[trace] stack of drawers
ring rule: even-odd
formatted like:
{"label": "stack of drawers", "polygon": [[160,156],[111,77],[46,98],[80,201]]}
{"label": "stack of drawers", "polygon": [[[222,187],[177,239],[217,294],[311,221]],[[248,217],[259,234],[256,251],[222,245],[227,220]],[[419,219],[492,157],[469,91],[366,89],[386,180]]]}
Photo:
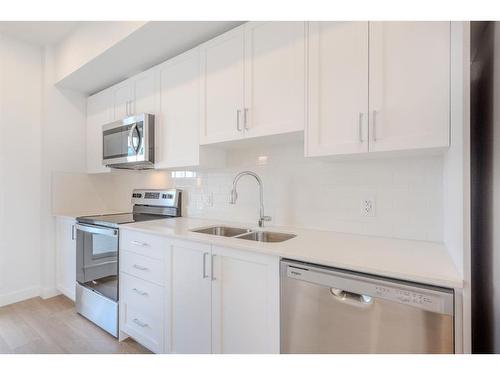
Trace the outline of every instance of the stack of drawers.
{"label": "stack of drawers", "polygon": [[156,353],[163,353],[165,349],[165,308],[166,294],[165,290],[166,268],[166,260],[169,249],[166,239],[162,237],[130,231],[121,229],[120,234],[120,330],[133,338],[144,346]]}

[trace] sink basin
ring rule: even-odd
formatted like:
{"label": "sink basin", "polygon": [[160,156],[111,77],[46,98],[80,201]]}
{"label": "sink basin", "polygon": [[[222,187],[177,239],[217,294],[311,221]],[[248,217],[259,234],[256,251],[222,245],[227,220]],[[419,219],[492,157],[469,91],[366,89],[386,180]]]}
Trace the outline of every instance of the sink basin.
{"label": "sink basin", "polygon": [[228,237],[232,237],[244,234],[250,232],[250,229],[238,228],[222,226],[215,226],[211,227],[191,230],[193,232],[221,236]]}
{"label": "sink basin", "polygon": [[255,241],[264,242],[282,242],[290,239],[296,237],[296,235],[287,233],[272,232],[266,231],[258,231],[254,232],[250,232],[246,234],[238,236],[237,238]]}

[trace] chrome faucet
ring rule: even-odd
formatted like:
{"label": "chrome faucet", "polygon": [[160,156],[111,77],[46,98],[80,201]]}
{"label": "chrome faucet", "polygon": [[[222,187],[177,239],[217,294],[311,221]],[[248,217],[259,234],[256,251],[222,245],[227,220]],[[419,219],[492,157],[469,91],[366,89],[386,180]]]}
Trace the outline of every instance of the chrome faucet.
{"label": "chrome faucet", "polygon": [[264,216],[263,193],[263,186],[262,181],[259,176],[255,173],[251,171],[244,171],[237,174],[234,179],[231,192],[230,203],[235,204],[238,198],[238,194],[236,190],[236,186],[240,178],[246,175],[252,176],[256,179],[259,186],[260,198],[260,217],[258,223],[259,227],[263,227],[265,221],[270,221],[273,219],[269,216]]}

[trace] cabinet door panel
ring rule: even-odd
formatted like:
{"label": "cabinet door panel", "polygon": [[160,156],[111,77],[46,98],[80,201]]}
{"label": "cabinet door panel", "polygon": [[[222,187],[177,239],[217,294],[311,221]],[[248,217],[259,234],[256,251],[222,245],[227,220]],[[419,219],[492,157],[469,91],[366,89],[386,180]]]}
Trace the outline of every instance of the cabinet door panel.
{"label": "cabinet door panel", "polygon": [[269,135],[304,130],[305,115],[305,22],[252,22],[245,25],[245,107],[247,111],[247,119],[245,137]]}
{"label": "cabinet door panel", "polygon": [[238,28],[223,35],[201,46],[201,70],[202,84],[201,107],[201,143],[206,144],[233,140],[243,136],[242,117],[240,114],[240,130],[237,129],[238,111],[242,111],[244,104],[243,98],[244,92],[244,33],[242,28]]}
{"label": "cabinet door panel", "polygon": [[309,22],[309,112],[308,125],[306,131],[306,156],[312,156],[361,153],[368,152],[368,22]]}
{"label": "cabinet door panel", "polygon": [[75,300],[76,267],[76,242],[75,221],[58,217],[56,221],[56,281],[58,290],[73,301]]}
{"label": "cabinet door panel", "polygon": [[172,247],[172,258],[170,271],[171,289],[171,352],[176,353],[196,354],[201,353],[211,353],[211,280],[209,275],[210,263],[210,249],[209,245],[190,243],[176,243]]}
{"label": "cabinet door panel", "polygon": [[212,284],[213,296],[213,353],[279,353],[279,259],[276,257],[244,252],[233,249],[213,247],[215,279]]}
{"label": "cabinet door panel", "polygon": [[449,146],[450,98],[450,22],[370,22],[370,90],[369,94],[370,108],[370,151],[387,151],[405,149],[444,147]]}
{"label": "cabinet door panel", "polygon": [[113,120],[119,120],[131,115],[132,110],[131,108],[133,103],[134,97],[134,92],[133,83],[129,80],[124,83],[117,86],[114,90],[114,96],[113,100],[114,106],[114,116]]}
{"label": "cabinet door panel", "polygon": [[160,147],[160,159],[159,167],[179,167],[195,165],[199,164],[200,89],[199,70],[199,50],[193,50],[162,65],[160,69],[161,101],[161,109],[159,121],[161,130],[158,134]]}
{"label": "cabinet door panel", "polygon": [[139,75],[134,81],[134,100],[130,107],[131,114],[148,113],[158,115],[159,109],[159,95],[158,75],[156,69],[151,69]]}
{"label": "cabinet door panel", "polygon": [[112,120],[113,99],[111,90],[106,90],[88,98],[87,103],[86,151],[87,165],[87,173],[98,173],[109,172],[110,169],[102,165],[103,148],[102,139],[102,126]]}

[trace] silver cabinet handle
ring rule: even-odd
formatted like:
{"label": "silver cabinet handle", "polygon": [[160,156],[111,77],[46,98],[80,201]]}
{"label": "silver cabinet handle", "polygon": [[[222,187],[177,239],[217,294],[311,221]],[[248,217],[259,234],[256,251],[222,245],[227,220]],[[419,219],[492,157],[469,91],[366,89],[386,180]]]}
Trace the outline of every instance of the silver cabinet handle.
{"label": "silver cabinet handle", "polygon": [[203,254],[203,279],[206,279],[208,276],[206,270],[206,256],[210,254],[206,252],[204,253]]}
{"label": "silver cabinet handle", "polygon": [[214,253],[211,257],[211,279],[212,281],[216,280],[215,276],[214,275],[214,260],[216,255]]}
{"label": "silver cabinet handle", "polygon": [[247,121],[248,108],[244,108],[244,126],[245,130],[249,130],[249,128],[247,124],[248,124]]}
{"label": "silver cabinet handle", "polygon": [[75,240],[75,224],[73,224],[71,230],[71,239],[74,240]]}
{"label": "silver cabinet handle", "polygon": [[137,265],[139,264],[135,264],[134,263],[133,268],[143,271],[146,271],[150,269],[148,268],[143,266]]}
{"label": "silver cabinet handle", "polygon": [[358,129],[359,142],[362,143],[363,143],[362,125],[363,119],[363,113],[361,112],[359,112]]}
{"label": "silver cabinet handle", "polygon": [[237,118],[236,116],[237,131],[241,132],[239,131],[243,130],[240,128],[240,118],[241,110],[239,109],[237,109]]}
{"label": "silver cabinet handle", "polygon": [[133,291],[142,296],[147,296],[148,294],[147,292],[140,290],[136,288],[133,288]]}
{"label": "silver cabinet handle", "polygon": [[374,110],[373,111],[372,117],[373,115],[372,124],[372,137],[373,141],[375,141],[377,140],[376,133],[376,116],[377,112],[378,111]]}
{"label": "silver cabinet handle", "polygon": [[149,244],[147,243],[134,240],[130,242],[132,243],[131,244],[138,246],[145,247],[149,246]]}
{"label": "silver cabinet handle", "polygon": [[149,325],[136,318],[135,319],[134,317],[133,322],[143,328],[148,327]]}

